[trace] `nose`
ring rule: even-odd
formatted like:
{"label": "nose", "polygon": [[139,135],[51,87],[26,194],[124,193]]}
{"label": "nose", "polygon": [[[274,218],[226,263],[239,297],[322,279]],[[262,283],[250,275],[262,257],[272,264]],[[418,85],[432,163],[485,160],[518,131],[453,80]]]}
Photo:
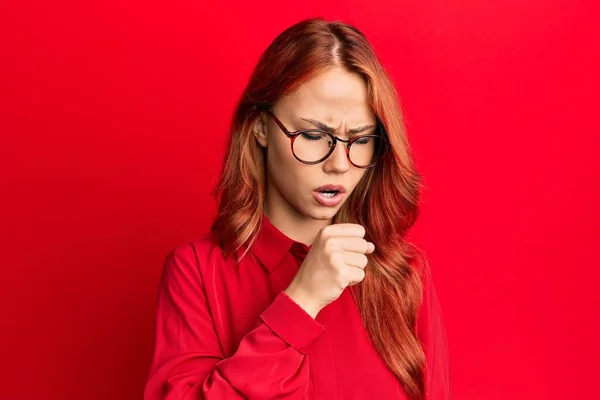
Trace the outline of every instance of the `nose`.
{"label": "nose", "polygon": [[342,173],[347,172],[351,165],[348,159],[346,152],[346,144],[338,141],[336,147],[332,153],[325,161],[323,167],[326,172],[333,172]]}

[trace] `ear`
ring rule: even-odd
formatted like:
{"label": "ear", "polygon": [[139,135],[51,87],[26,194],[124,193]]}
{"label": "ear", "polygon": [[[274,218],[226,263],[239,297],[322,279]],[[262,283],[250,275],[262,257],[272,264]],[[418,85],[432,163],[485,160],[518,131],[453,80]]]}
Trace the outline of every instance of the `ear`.
{"label": "ear", "polygon": [[266,119],[264,113],[260,113],[258,117],[254,121],[252,127],[252,131],[257,141],[262,147],[266,148],[268,143],[267,139],[266,126]]}

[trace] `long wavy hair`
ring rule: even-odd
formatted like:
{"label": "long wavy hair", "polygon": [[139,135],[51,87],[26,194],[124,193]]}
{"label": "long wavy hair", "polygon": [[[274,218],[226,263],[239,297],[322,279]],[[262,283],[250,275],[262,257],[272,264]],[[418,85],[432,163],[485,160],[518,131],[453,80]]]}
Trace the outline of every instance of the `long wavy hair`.
{"label": "long wavy hair", "polygon": [[372,47],[362,32],[347,23],[316,18],[302,21],[283,31],[263,53],[235,110],[220,178],[213,192],[219,209],[210,231],[226,255],[242,254],[238,260],[245,256],[260,229],[266,190],[266,163],[264,150],[256,141],[251,130],[261,106],[269,106],[307,80],[328,68],[337,67],[359,74],[366,82],[371,106],[384,137],[385,149],[378,163],[367,171],[351,195],[335,216],[333,223],[356,223],[366,227],[366,239],[376,244],[376,250],[369,257],[366,276],[360,284],[352,286],[352,293],[359,308],[362,320],[371,342],[388,367],[397,377],[412,400],[425,399],[426,377],[425,355],[416,334],[416,321],[423,294],[419,267],[425,260],[418,248],[406,240],[406,234],[417,218],[419,194],[422,178],[415,168],[405,130],[400,104],[392,81],[381,65]]}

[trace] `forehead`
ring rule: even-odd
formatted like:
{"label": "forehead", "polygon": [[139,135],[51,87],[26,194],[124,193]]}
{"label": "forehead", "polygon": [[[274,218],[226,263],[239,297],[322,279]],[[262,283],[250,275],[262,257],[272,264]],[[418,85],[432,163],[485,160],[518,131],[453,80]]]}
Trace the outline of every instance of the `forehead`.
{"label": "forehead", "polygon": [[283,97],[280,102],[280,106],[288,113],[290,112],[296,115],[302,114],[310,117],[321,118],[321,120],[338,121],[342,118],[348,121],[367,122],[374,117],[369,104],[369,98],[366,84],[360,75],[338,68],[332,68],[318,74],[305,82],[293,92]]}

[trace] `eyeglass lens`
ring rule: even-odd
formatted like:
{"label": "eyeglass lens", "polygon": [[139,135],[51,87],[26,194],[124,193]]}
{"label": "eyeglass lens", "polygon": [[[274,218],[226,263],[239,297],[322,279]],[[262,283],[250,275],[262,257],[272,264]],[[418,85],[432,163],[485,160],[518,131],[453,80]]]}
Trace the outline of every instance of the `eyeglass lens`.
{"label": "eyeglass lens", "polygon": [[[296,157],[306,162],[316,162],[325,158],[331,150],[333,143],[331,136],[319,131],[303,132],[297,136],[293,143],[293,150]],[[349,154],[351,162],[358,166],[367,166],[376,161],[377,150],[379,147],[379,137],[373,136],[367,136],[355,140],[350,147]]]}

